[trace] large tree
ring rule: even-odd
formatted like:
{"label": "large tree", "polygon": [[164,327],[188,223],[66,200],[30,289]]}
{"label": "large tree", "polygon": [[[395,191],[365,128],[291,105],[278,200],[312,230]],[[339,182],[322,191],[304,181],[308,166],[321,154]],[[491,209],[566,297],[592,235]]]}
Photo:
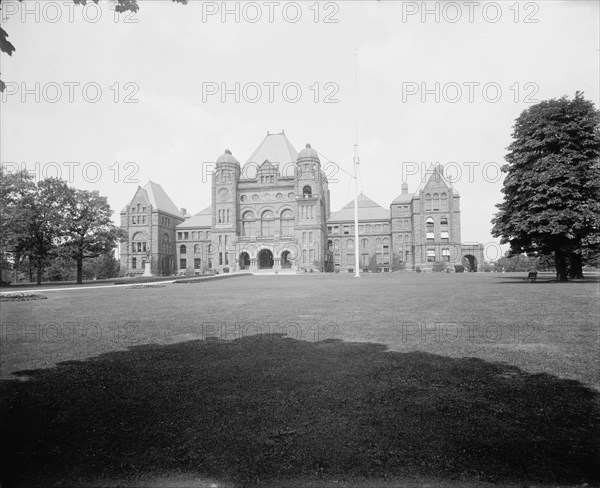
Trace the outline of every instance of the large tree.
{"label": "large tree", "polygon": [[572,100],[566,97],[544,101],[525,110],[515,122],[512,142],[505,157],[507,163],[501,170],[507,174],[503,188],[504,197],[493,220],[493,235],[501,238],[501,243],[510,243],[511,253],[554,254],[558,281],[567,280],[567,261],[571,263],[571,276],[582,277],[581,258],[585,249],[597,248],[600,243],[600,113],[589,100],[585,100],[582,93],[577,92]]}
{"label": "large tree", "polygon": [[[136,12],[139,10],[138,0],[116,0],[115,11],[121,13],[129,11]],[[12,43],[8,39],[8,33],[0,27],[0,51],[12,56],[12,54],[16,49]],[[74,4],[86,5],[88,0],[73,0]],[[3,92],[5,88],[5,84],[0,79],[0,92]],[[171,0],[176,3],[187,4],[188,0]],[[98,4],[100,0],[90,0],[97,4]],[[0,10],[2,6],[1,4],[3,0],[0,0]],[[20,0],[18,1],[22,2],[25,0]]]}
{"label": "large tree", "polygon": [[126,238],[124,230],[114,224],[111,219],[112,211],[106,197],[101,196],[98,191],[92,191],[72,189],[72,197],[69,201],[67,212],[65,230],[60,239],[60,253],[73,259],[77,267],[77,283],[81,285],[83,278],[83,264],[85,259],[95,258],[110,252],[114,249],[119,240]]}

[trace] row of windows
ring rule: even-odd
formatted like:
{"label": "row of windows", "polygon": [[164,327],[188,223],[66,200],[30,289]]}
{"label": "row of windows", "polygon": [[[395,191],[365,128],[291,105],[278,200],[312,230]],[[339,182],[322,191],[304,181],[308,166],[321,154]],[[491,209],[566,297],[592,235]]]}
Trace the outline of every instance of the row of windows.
{"label": "row of windows", "polygon": [[[372,225],[368,224],[366,225],[359,225],[359,234],[370,233],[388,233],[390,230],[389,224],[376,224]],[[355,230],[355,225],[343,225],[341,227],[343,235],[349,235],[354,234]],[[328,226],[328,233],[333,235],[340,234],[340,226],[336,225]]]}
{"label": "row of windows", "polygon": [[437,193],[432,194],[428,193],[425,196],[425,210],[428,211],[446,210],[448,207],[447,197],[446,193],[442,193],[441,195]]}
{"label": "row of windows", "polygon": [[231,210],[228,209],[224,210],[218,210],[218,223],[230,223],[230,211]]}
{"label": "row of windows", "polygon": [[146,242],[132,242],[132,245],[131,252],[146,252],[147,250]]}
{"label": "row of windows", "polygon": [[[267,210],[262,213],[260,222],[255,222],[254,217],[254,213],[250,211],[245,212],[242,217],[242,235],[245,237],[255,236],[258,229],[258,223],[260,226],[260,236],[271,237],[276,234],[276,222],[274,213],[270,210]],[[287,209],[280,213],[280,235],[285,236],[290,236],[293,234],[294,226],[294,215],[292,211]]]}
{"label": "row of windows", "polygon": [[314,220],[315,210],[314,212],[315,209],[313,205],[302,205],[299,207],[300,211],[300,215],[302,220]]}
{"label": "row of windows", "polygon": [[[434,220],[433,217],[429,216],[426,219],[426,226],[429,228],[433,228],[434,224]],[[442,226],[446,226],[448,225],[448,221],[447,217],[441,217],[440,220],[440,225]]]}
{"label": "row of windows", "polygon": [[[428,249],[427,252],[427,261],[430,262],[435,262],[437,261],[437,257],[435,249]],[[448,248],[442,248],[441,251],[441,260],[446,261],[450,261],[450,249]]]}
{"label": "row of windows", "polygon": [[185,231],[177,232],[177,240],[179,241],[186,240],[190,240],[190,235],[192,240],[203,240],[210,239],[210,235],[211,235],[210,231],[190,231],[192,232]]}
{"label": "row of windows", "polygon": [[[202,262],[201,258],[194,258],[194,269],[196,270],[200,270],[202,266]],[[186,269],[187,267],[187,259],[185,258],[180,258],[180,260],[179,265],[180,269]],[[212,267],[212,263],[209,263],[209,267]]]}
{"label": "row of windows", "polygon": [[400,216],[409,216],[410,214],[410,207],[408,206],[400,206],[401,207],[398,207]]}
{"label": "row of windows", "polygon": [[160,225],[165,226],[171,226],[171,222],[172,222],[171,218],[160,216]]}
{"label": "row of windows", "polygon": [[136,213],[145,213],[146,211],[146,207],[138,203],[136,206],[134,206],[130,207],[130,212],[131,214]]}
{"label": "row of windows", "polygon": [[131,223],[132,225],[143,224],[141,225],[146,224],[146,220],[147,216],[145,215],[133,215],[131,218]]}
{"label": "row of windows", "polygon": [[262,175],[264,176],[260,176],[260,182],[263,183],[273,183],[275,182],[275,178],[274,175]]}
{"label": "row of windows", "polygon": [[[382,239],[378,237],[375,241],[376,253],[385,253],[389,252],[389,238],[386,237]],[[338,252],[340,248],[340,239],[331,240],[331,238],[328,242],[328,249]],[[348,239],[344,241],[347,250],[354,250],[354,239]],[[369,248],[369,239],[361,239],[361,249],[365,250]]]}

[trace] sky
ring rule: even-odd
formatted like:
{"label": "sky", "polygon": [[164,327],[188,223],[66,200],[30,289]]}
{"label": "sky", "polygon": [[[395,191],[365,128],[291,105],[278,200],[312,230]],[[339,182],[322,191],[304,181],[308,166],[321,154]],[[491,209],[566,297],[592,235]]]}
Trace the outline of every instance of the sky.
{"label": "sky", "polygon": [[540,101],[581,92],[599,107],[600,11],[598,1],[403,2],[399,1],[208,2],[193,0],[184,6],[167,0],[141,0],[138,13],[115,14],[113,0],[82,6],[66,1],[2,1],[2,24],[16,50],[11,57],[1,54],[1,78],[7,85],[0,108],[0,161],[7,172],[23,167],[37,178],[60,176],[79,188],[97,190],[108,198],[117,223],[120,211],[149,179],[160,184],[178,206],[195,214],[210,204],[210,165],[228,148],[243,164],[269,132],[284,132],[298,152],[309,142],[318,152],[330,182],[332,212],[353,200],[352,164],[355,145],[359,156],[360,190],[387,209],[406,180],[412,193],[425,178],[431,164],[441,163],[461,196],[463,242],[484,242],[489,260],[498,256],[498,240],[490,236],[491,220],[500,201],[503,176],[499,171],[511,140],[512,126],[520,113]]}

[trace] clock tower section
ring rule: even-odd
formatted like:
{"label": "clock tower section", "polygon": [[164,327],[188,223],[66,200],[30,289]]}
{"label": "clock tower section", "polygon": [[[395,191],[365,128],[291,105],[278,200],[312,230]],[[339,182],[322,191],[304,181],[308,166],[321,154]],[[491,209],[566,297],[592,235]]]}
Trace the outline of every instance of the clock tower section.
{"label": "clock tower section", "polygon": [[235,245],[238,234],[238,218],[239,208],[237,194],[237,187],[241,171],[239,161],[226,149],[224,154],[217,159],[216,167],[212,179],[212,239],[213,249],[212,256],[213,266],[221,268],[235,266],[236,260],[236,252]]}

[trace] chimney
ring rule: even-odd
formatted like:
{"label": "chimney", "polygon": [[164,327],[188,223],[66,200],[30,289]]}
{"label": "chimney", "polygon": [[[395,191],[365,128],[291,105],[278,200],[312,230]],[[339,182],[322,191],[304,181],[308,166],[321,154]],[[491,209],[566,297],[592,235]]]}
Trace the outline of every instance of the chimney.
{"label": "chimney", "polygon": [[181,208],[180,211],[183,216],[187,218],[188,216],[187,209],[183,208]]}
{"label": "chimney", "polygon": [[401,186],[401,193],[404,194],[408,194],[408,184],[405,182],[403,182]]}

